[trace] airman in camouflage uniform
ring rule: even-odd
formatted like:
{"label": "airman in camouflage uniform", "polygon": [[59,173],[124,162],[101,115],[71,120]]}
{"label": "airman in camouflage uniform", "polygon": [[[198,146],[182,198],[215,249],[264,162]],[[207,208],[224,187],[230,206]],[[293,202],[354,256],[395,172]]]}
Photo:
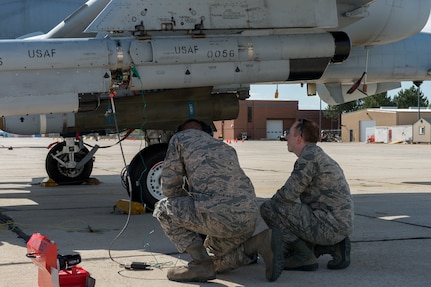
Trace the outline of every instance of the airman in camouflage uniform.
{"label": "airman in camouflage uniform", "polygon": [[[240,167],[236,153],[232,147],[202,131],[203,123],[195,120],[189,120],[182,126],[182,130],[174,135],[170,140],[162,172],[162,188],[165,198],[157,203],[153,214],[159,221],[168,238],[174,243],[179,251],[189,253],[193,260],[187,267],[168,269],[168,279],[175,281],[205,281],[216,278],[214,274],[228,271],[255,261],[258,253],[262,255],[266,265],[268,280],[273,281],[279,276],[282,270],[283,250],[276,250],[274,257],[270,244],[281,246],[281,233],[277,236],[269,230],[252,237],[259,218],[259,210],[253,185]],[[200,235],[207,235],[203,243]]]}
{"label": "airman in camouflage uniform", "polygon": [[348,236],[353,232],[353,203],[349,187],[341,167],[316,144],[319,138],[319,127],[312,121],[305,119],[301,119],[294,122],[287,137],[288,150],[299,156],[295,163],[293,171],[285,183],[272,198],[261,205],[260,210],[263,218],[270,228],[278,227],[282,230],[284,242],[286,246],[285,269],[310,271],[318,268],[316,257],[326,253],[331,254],[334,258],[327,264],[329,269],[342,269],[348,267],[350,263],[350,241]]}

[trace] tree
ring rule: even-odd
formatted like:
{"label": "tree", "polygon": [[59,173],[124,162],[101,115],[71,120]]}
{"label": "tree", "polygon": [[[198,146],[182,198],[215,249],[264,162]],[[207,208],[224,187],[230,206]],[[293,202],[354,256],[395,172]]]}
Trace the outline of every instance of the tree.
{"label": "tree", "polygon": [[413,86],[407,90],[402,90],[395,96],[393,100],[388,96],[387,92],[382,93],[338,105],[328,106],[326,110],[323,112],[325,117],[336,120],[340,119],[340,115],[344,113],[370,108],[378,108],[382,106],[396,106],[399,108],[417,107],[418,103],[418,95],[419,93],[420,106],[428,106],[429,102],[428,100],[419,89]]}
{"label": "tree", "polygon": [[425,107],[428,106],[429,102],[420,89],[414,86],[409,87],[411,88],[405,90],[401,90],[397,95],[395,95],[393,100],[396,104],[398,108],[402,108],[417,107],[418,105],[418,95],[419,97],[419,103],[421,107]]}
{"label": "tree", "polygon": [[382,106],[396,106],[396,103],[392,100],[390,96],[387,95],[387,92],[383,92],[385,93],[382,93],[367,97],[359,101],[363,102],[360,104],[361,108],[361,109],[374,108],[378,108]]}
{"label": "tree", "polygon": [[337,105],[328,105],[328,106],[325,111],[323,111],[324,116],[327,118],[335,120],[340,120],[340,115],[344,113],[349,112],[355,111],[359,109],[358,102],[359,101],[353,101],[349,102]]}

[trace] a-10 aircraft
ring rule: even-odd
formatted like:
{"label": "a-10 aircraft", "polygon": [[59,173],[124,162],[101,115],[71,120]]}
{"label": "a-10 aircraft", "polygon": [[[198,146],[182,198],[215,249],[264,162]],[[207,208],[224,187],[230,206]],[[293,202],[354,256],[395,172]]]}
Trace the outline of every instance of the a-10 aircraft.
{"label": "a-10 aircraft", "polygon": [[144,131],[148,145],[134,157],[128,168],[131,185],[132,200],[146,203],[150,208],[163,196],[160,187],[160,175],[168,141],[173,129],[187,118],[198,118],[208,123],[236,118],[239,110],[238,99],[247,99],[250,83],[305,83],[309,94],[318,94],[327,104],[339,104],[400,87],[400,81],[424,81],[429,79],[431,61],[428,51],[431,44],[431,37],[427,34],[418,34],[427,22],[431,8],[431,0],[184,0],[90,0],[45,35],[26,35],[20,39],[0,40],[0,117],[0,129],[16,134],[61,133],[66,141],[54,146],[47,155],[46,166],[48,175],[59,184],[75,184],[87,180],[91,174],[96,147],[89,151],[83,144],[81,135],[113,129],[126,130],[140,129]]}

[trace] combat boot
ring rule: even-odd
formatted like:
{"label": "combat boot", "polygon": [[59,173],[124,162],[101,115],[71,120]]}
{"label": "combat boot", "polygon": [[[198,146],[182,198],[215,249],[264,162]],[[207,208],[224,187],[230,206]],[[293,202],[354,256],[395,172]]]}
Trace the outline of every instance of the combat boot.
{"label": "combat boot", "polygon": [[186,252],[191,256],[192,260],[187,266],[183,266],[169,269],[167,272],[167,278],[172,281],[183,282],[205,282],[216,278],[216,273],[214,265],[211,259],[206,250],[201,243],[195,243],[186,248]]}
{"label": "combat boot", "polygon": [[327,267],[329,269],[343,269],[347,268],[350,264],[350,260],[351,244],[349,237],[346,237],[345,239],[338,243],[334,245],[332,256],[334,258],[328,262]]}
{"label": "combat boot", "polygon": [[251,238],[244,243],[244,252],[247,256],[252,257],[258,254],[261,256],[265,264],[266,270],[266,279],[271,282],[277,280],[281,273],[283,269],[283,243],[282,239],[281,234],[278,230],[274,229],[268,229],[256,235]]}
{"label": "combat boot", "polygon": [[316,245],[314,249],[314,253],[317,258],[324,254],[329,254],[334,258],[328,262],[327,267],[329,269],[343,269],[347,268],[350,264],[350,260],[351,244],[349,237],[346,237],[345,239],[338,243],[334,245],[326,246]]}
{"label": "combat boot", "polygon": [[302,239],[298,239],[287,246],[291,250],[289,255],[285,257],[284,262],[284,270],[310,271],[314,271],[318,269],[318,265],[317,260],[313,252],[306,244]]}

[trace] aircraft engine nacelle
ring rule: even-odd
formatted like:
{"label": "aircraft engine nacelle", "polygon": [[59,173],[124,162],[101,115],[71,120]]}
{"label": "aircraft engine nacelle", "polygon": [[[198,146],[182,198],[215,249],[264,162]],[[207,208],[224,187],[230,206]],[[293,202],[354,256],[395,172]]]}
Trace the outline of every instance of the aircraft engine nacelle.
{"label": "aircraft engine nacelle", "polygon": [[198,38],[190,36],[161,37],[152,39],[140,40],[133,38],[105,39],[50,39],[28,40],[8,40],[0,41],[0,84],[3,88],[0,94],[0,116],[77,112],[79,108],[79,94],[97,93],[107,93],[118,88],[138,90],[171,89],[245,84],[276,81],[306,81],[320,78],[330,62],[342,62],[348,57],[350,50],[350,41],[344,32],[323,33],[253,36],[233,35]]}
{"label": "aircraft engine nacelle", "polygon": [[[340,65],[329,65],[323,76],[317,82],[317,92],[321,99],[330,105],[334,105],[348,102],[390,90],[400,88],[402,81],[415,81],[422,82],[431,80],[431,34],[427,33],[420,33],[398,42],[382,45],[367,47],[353,47],[350,54],[349,58]],[[352,91],[351,88],[358,81],[360,82],[356,90]],[[366,72],[362,80],[358,80]]]}
{"label": "aircraft engine nacelle", "polygon": [[350,7],[354,4],[345,5],[345,9],[342,10],[343,15],[340,19],[341,24],[344,21],[361,19],[343,29],[350,37],[353,46],[380,45],[398,41],[420,32],[427,22],[430,14],[431,2],[427,0],[386,0],[384,1],[368,1],[372,4],[365,5],[358,7]]}
{"label": "aircraft engine nacelle", "polygon": [[[168,90],[153,92],[141,92],[134,96],[125,96],[114,99],[117,123],[120,129],[137,129],[174,130],[187,118],[198,118],[208,123],[217,120],[225,120],[237,118],[239,111],[239,104],[236,94],[229,93],[219,94],[211,94],[211,88],[200,88]],[[92,96],[96,95],[88,95],[87,99],[81,105],[85,109],[76,113],[29,115],[25,116],[15,116],[5,117],[0,120],[0,129],[11,133],[27,135],[53,133],[69,134],[79,132],[84,133],[111,130],[115,130],[115,122],[112,103],[108,97],[100,100]],[[88,100],[93,97],[93,101]],[[90,110],[93,105],[94,110]]]}

